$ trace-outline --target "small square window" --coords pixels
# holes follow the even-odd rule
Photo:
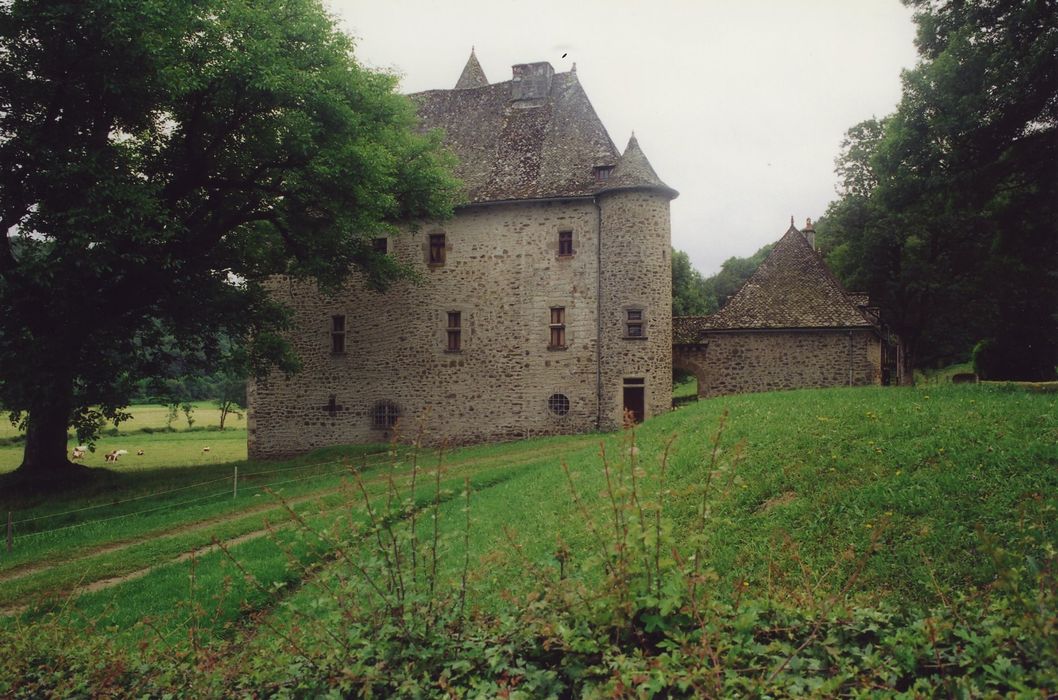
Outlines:
[[[552,307],[550,310],[550,322],[549,326],[550,334],[549,349],[566,349],[565,316],[565,307]]]
[[[447,313],[448,320],[447,331],[447,352],[461,352],[461,312],[457,311],[452,311]]]
[[[332,321],[331,336],[332,344],[331,353],[335,355],[340,355],[345,353],[345,315],[332,315]]]
[[[388,254],[388,239],[384,237],[379,237],[372,240],[372,246],[374,251],[381,254]]]
[[[572,256],[574,252],[573,247],[573,231],[559,231],[559,246],[558,255],[563,257]]]
[[[645,315],[643,309],[628,309],[625,313],[625,337],[630,338],[645,338]]]
[[[429,239],[429,255],[428,260],[430,265],[444,265],[446,258],[446,238],[444,233],[430,234]]]

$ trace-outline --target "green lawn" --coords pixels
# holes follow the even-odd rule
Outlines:
[[[1052,542],[1058,539],[1053,509],[1058,488],[1058,397],[1001,386],[933,386],[924,388],[865,388],[783,392],[705,400],[647,422],[636,431],[637,486],[645,502],[657,502],[660,458],[671,436],[666,514],[677,542],[689,547],[697,518],[698,488],[710,469],[710,443],[725,410],[727,423],[713,469],[713,494],[705,531],[707,566],[715,572],[719,592],[743,586],[781,598],[809,588],[840,589],[858,562],[865,562],[853,589],[868,598],[923,604],[988,583],[995,574],[985,539],[991,538],[1009,550],[1027,549],[1026,524],[1039,521]],[[218,482],[189,491],[143,499],[154,508],[204,494],[203,503],[160,509],[159,515],[120,519],[111,524],[21,540],[0,575],[36,560],[59,562],[71,556],[83,559],[0,586],[7,605],[90,580],[158,564],[148,576],[67,602],[97,623],[129,629],[145,614],[164,617],[186,605],[190,562],[169,563],[179,552],[261,527],[261,493],[247,490],[234,505],[224,495],[235,463],[218,464],[225,442],[241,442],[244,432],[145,434],[156,466],[143,470],[131,457],[121,462],[114,478],[93,492],[36,503],[17,503],[20,519],[81,508],[215,478]],[[597,543],[591,529],[613,529],[600,445],[605,449],[612,479],[630,480],[628,434],[559,437],[465,448],[445,454],[439,536],[449,555],[440,562],[441,577],[456,581],[462,574],[464,505],[459,496],[464,479],[471,480],[470,605],[488,609],[539,584],[526,570],[555,572],[557,548],[569,548],[569,567],[588,579],[597,574]],[[297,584],[303,573],[286,563],[328,559],[305,534],[287,530],[232,547],[233,554],[268,587]],[[322,468],[286,488],[285,496],[307,498],[298,507],[316,528],[338,528],[337,515],[363,523],[364,512],[350,489],[341,490],[340,467]],[[227,599],[211,625],[221,631],[243,615],[241,600],[259,607],[271,598],[234,575],[224,555],[215,551],[195,560],[197,594]],[[378,456],[363,473],[379,509],[390,472],[405,498],[410,495],[411,458],[405,453],[393,464]],[[238,462],[243,475],[347,456],[356,464],[366,451],[334,449],[296,461],[256,464]],[[429,472],[419,472],[415,498],[427,508],[433,495]],[[309,605],[319,592],[314,583],[289,596],[289,606]],[[76,524],[114,511],[62,515],[54,524]],[[568,464],[585,510],[574,507],[562,463]],[[161,538],[163,532],[223,519],[206,530]],[[149,540],[110,554],[90,555],[109,543]],[[420,536],[431,536],[432,518],[420,518]],[[420,463],[430,470],[438,458],[423,454]],[[208,441],[213,449],[203,457],[200,442]],[[283,514],[274,508],[269,515],[277,523]],[[879,551],[865,557],[873,540]]]
[[[157,430],[167,428],[168,407],[163,405],[145,404],[132,406],[126,409],[132,416],[129,420],[121,422],[116,428],[121,432],[134,432],[146,428]],[[191,415],[194,428],[219,427],[220,412],[215,403],[208,401],[192,402],[194,409]],[[4,416],[0,421],[0,439],[15,437],[23,433]],[[225,428],[245,429],[245,411],[239,411],[241,417],[231,414],[226,418]],[[188,430],[188,424],[184,414],[178,411],[176,418],[171,423],[171,427],[176,430]],[[111,422],[104,428],[109,429],[115,427]]]

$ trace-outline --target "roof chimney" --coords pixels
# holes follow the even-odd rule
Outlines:
[[[815,235],[815,229],[810,217],[806,219],[806,223],[802,232],[812,249],[816,250]]]
[[[538,62],[537,63],[519,64],[512,66],[513,77],[511,101],[534,100],[541,100],[549,97],[554,70],[549,62]]]

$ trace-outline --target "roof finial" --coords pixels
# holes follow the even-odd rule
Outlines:
[[[790,220],[790,226],[793,227],[795,226],[794,221],[794,217],[795,216],[791,215]]]
[[[572,61],[571,71],[569,72],[573,73],[576,73],[577,67],[577,65],[575,61],[573,63]]]

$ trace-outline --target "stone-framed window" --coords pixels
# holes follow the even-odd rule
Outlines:
[[[385,430],[391,429],[395,426],[401,415],[400,407],[394,402],[389,400],[380,400],[375,403],[372,412],[372,427],[376,429]]]
[[[388,238],[384,237],[377,237],[372,239],[372,247],[375,252],[382,254],[389,254]]]
[[[461,352],[462,348],[462,315],[460,311],[447,311],[447,317],[446,338],[447,336],[446,352]]]
[[[550,396],[547,402],[549,412],[555,416],[564,416],[568,414],[570,410],[570,401],[567,395],[559,393],[555,393]]]
[[[345,352],[345,315],[332,315],[331,320],[331,355],[343,355]]]
[[[623,311],[624,338],[629,339],[645,339],[647,336],[647,322],[645,309],[637,306],[635,307],[626,307]]]
[[[558,257],[571,257],[574,255],[573,240],[573,230],[565,230],[559,231],[558,238]]]
[[[549,337],[548,350],[562,350],[566,349],[566,311],[565,307],[550,307]]]
[[[431,233],[429,237],[427,261],[430,266],[440,266],[445,264],[446,260],[446,235],[443,233]]]

